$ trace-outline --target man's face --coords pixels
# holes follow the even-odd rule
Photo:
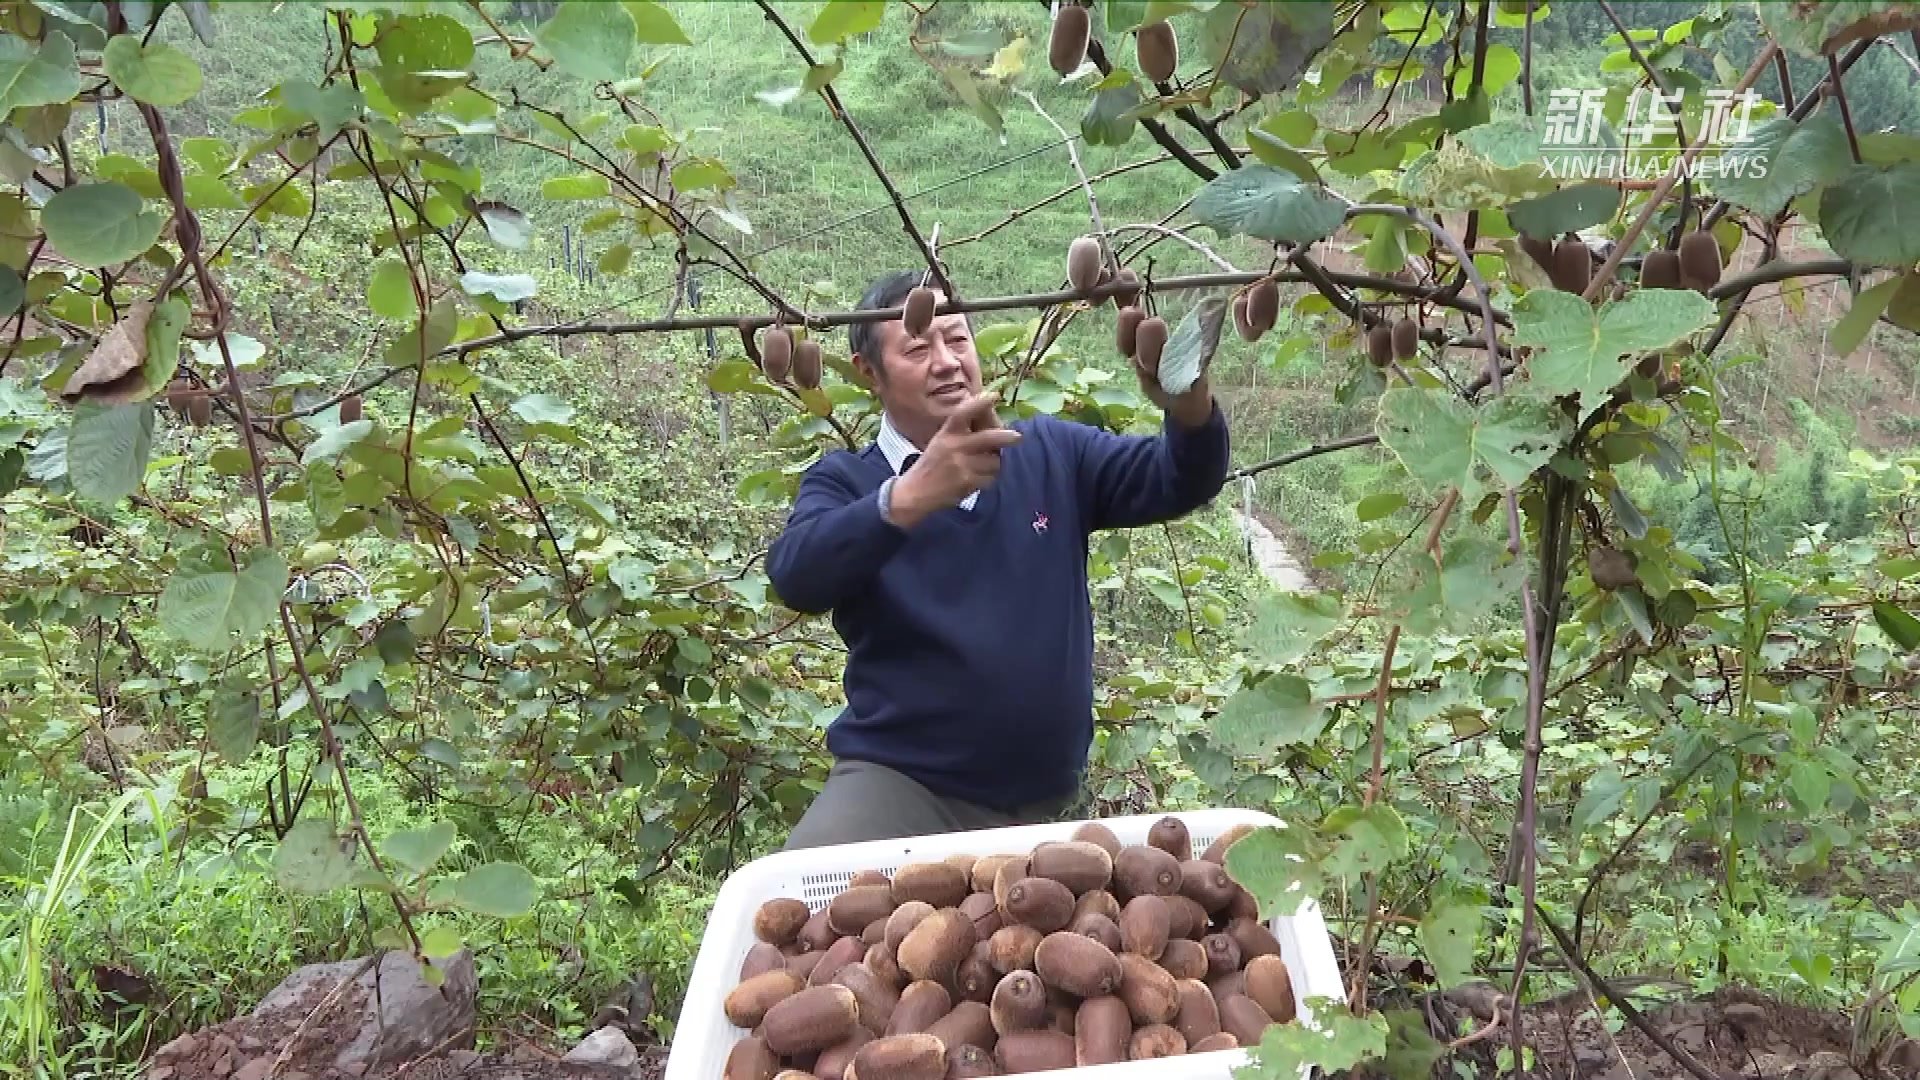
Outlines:
[[[909,337],[900,321],[879,324],[878,329],[880,358],[862,358],[871,366],[885,366],[873,383],[882,401],[899,425],[915,435],[929,436],[951,413],[981,389],[981,377],[972,334],[964,313],[937,315],[926,333],[919,338]]]

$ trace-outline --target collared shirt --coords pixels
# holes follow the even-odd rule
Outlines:
[[[890,416],[884,413],[877,443],[896,476],[903,473],[909,458],[917,458],[921,451],[892,424]],[[980,493],[976,490],[959,503],[962,508],[972,512],[977,502]]]

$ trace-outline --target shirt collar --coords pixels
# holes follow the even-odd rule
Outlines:
[[[901,473],[904,463],[909,456],[919,453],[919,449],[893,425],[890,415],[884,413],[877,441],[879,448],[886,458],[892,471],[897,475]]]

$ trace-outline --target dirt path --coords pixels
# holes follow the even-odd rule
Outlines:
[[[1312,592],[1315,588],[1300,562],[1286,542],[1262,521],[1252,507],[1253,486],[1250,478],[1243,480],[1237,493],[1239,505],[1230,509],[1254,563],[1275,587],[1286,592]]]

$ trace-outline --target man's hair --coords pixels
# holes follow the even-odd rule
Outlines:
[[[888,273],[876,279],[869,285],[859,301],[856,310],[863,311],[896,308],[903,305],[908,294],[926,278],[926,270],[903,270]],[[862,356],[879,377],[884,377],[882,358],[879,354],[881,340],[878,322],[852,323],[848,329],[850,354]]]

